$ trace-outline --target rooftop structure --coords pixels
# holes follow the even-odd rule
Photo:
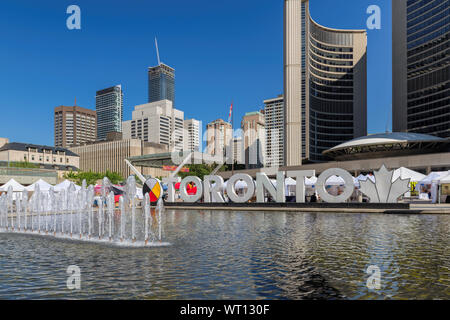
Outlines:
[[[429,135],[414,133],[393,132],[395,133],[388,133],[374,134],[354,139],[336,146],[323,152],[324,155],[337,160],[349,160],[364,159],[368,158],[370,153],[370,158],[378,158],[390,156],[396,156],[412,154],[421,154],[441,152],[450,150],[450,139],[445,139]]]

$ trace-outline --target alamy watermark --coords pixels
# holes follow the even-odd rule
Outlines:
[[[370,30],[378,29],[377,30],[381,29],[381,10],[379,6],[377,5],[370,5],[367,9],[366,13],[370,15],[367,20],[367,28]]]
[[[66,272],[69,276],[66,282],[67,288],[70,290],[80,290],[81,288],[81,271],[79,267],[75,265],[72,265],[68,267]]]
[[[75,5],[71,5],[67,7],[66,13],[71,15],[67,18],[66,23],[66,25],[69,30],[75,30],[73,29],[80,30],[81,28],[81,10],[79,6]]]
[[[372,290],[377,290],[381,289],[381,271],[379,267],[375,265],[371,265],[367,268],[366,273],[370,275],[366,283],[367,288],[371,289]]]
[[[186,151],[187,141],[189,134],[187,130],[180,129],[175,131],[170,140],[171,159],[173,163],[177,165],[184,164],[200,164],[204,163],[209,164],[241,164],[260,165],[266,167],[279,167],[279,161],[277,162],[283,150],[280,144],[282,140],[282,131],[278,129],[269,129],[261,128],[257,130],[248,128],[245,132],[241,129],[232,130],[230,127],[223,130],[213,129],[209,129],[203,134],[203,138],[194,155],[186,163],[184,161],[191,151]],[[205,148],[202,148],[202,142],[205,142]]]

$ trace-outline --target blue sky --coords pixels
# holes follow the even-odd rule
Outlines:
[[[59,105],[73,105],[76,96],[78,106],[95,109],[95,91],[120,83],[124,91],[124,120],[130,119],[133,106],[147,102],[147,67],[157,64],[153,37],[158,37],[162,62],[176,68],[176,106],[185,112],[185,118],[196,118],[206,123],[218,118],[227,119],[230,102],[235,101],[235,128],[244,113],[262,108],[264,99],[273,97],[283,92],[283,0],[232,0],[222,1],[200,0],[130,0],[126,1],[108,0],[35,1],[16,0],[3,2],[0,14],[0,137],[7,137],[14,141],[53,145],[53,109]],[[368,30],[368,133],[382,132],[391,127],[391,64],[391,1],[385,0],[312,0],[310,6],[313,19],[327,27],[366,29],[366,8],[373,3],[381,7],[382,30]],[[66,26],[66,7],[76,3],[81,9],[81,30],[68,30]]]

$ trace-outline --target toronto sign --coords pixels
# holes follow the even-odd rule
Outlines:
[[[266,173],[261,172],[256,174],[256,181],[249,174],[241,173],[233,175],[225,185],[223,177],[216,175],[205,176],[203,182],[199,177],[189,176],[182,179],[178,177],[163,178],[162,182],[167,186],[167,202],[175,202],[176,194],[175,185],[179,183],[180,197],[183,202],[194,203],[202,201],[206,203],[225,203],[224,189],[229,200],[234,203],[245,203],[256,197],[256,203],[265,203],[268,194],[276,203],[286,203],[286,190],[285,179],[289,177],[296,180],[296,203],[305,203],[305,178],[315,176],[315,170],[300,170],[296,171],[279,171],[276,175],[276,184],[272,183]],[[370,203],[396,203],[401,196],[410,191],[409,187],[410,179],[402,179],[398,177],[394,182],[392,179],[394,171],[390,171],[383,165],[380,170],[374,172],[374,182],[370,179],[359,182],[360,186],[359,191],[369,198]],[[347,171],[339,167],[326,170],[320,174],[315,185],[316,192],[325,203],[344,203],[351,197],[355,189],[353,176]],[[340,176],[343,180],[344,191],[338,195],[332,195],[327,190],[327,180],[333,176]],[[145,183],[144,192],[154,189],[162,190],[161,183],[158,179],[152,178]],[[241,192],[237,193],[236,186],[237,181],[243,181],[248,186]],[[187,185],[195,185],[196,189],[195,195],[187,191]],[[153,201],[162,197],[162,192],[157,192],[157,196],[152,195]]]

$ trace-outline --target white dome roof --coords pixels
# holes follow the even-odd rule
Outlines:
[[[362,137],[357,138],[336,146],[328,150],[330,151],[350,147],[371,145],[386,144],[394,143],[411,142],[429,142],[434,141],[438,142],[440,141],[444,141],[445,139],[429,135],[415,133],[411,133],[395,132],[396,133],[391,133],[373,134]]]

